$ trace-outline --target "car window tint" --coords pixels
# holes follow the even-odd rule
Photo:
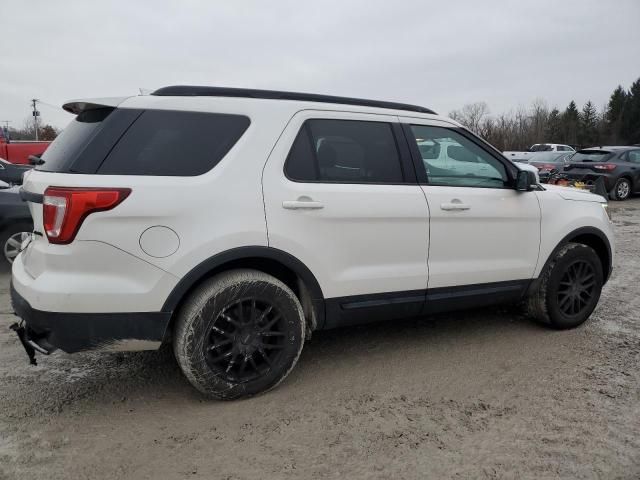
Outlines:
[[[61,172],[66,173],[79,155],[91,141],[96,134],[100,131],[105,121],[115,109],[111,108],[102,108],[82,112],[75,117],[44,152],[41,157],[44,162],[36,167],[37,170],[52,172]],[[110,121],[119,115],[117,113],[111,116]]]
[[[486,152],[477,145],[459,133],[448,128],[418,125],[412,125],[411,129],[421,156],[423,165],[428,178],[428,183],[432,185],[498,188],[506,187],[508,183],[508,178],[505,166],[497,159]]]
[[[246,116],[221,114],[156,110],[146,110],[136,120],[113,148],[98,170],[99,174],[126,175],[174,176],[193,176],[202,174],[212,169],[226,154],[248,128],[250,121]]]
[[[299,132],[287,159],[285,170],[287,177],[296,181],[344,183],[402,183],[404,179],[397,147],[390,123],[364,121],[316,119],[307,120]]]
[[[576,153],[571,159],[572,162],[604,162],[608,160],[612,157],[612,153],[608,151],[600,150],[581,150]]]
[[[640,163],[640,150],[634,150],[628,152],[628,160],[631,162],[636,163]]]

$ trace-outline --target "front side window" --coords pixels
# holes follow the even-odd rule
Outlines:
[[[496,188],[504,188],[509,186],[509,179],[504,164],[486,152],[464,136],[454,130],[441,127],[417,125],[412,125],[411,130],[421,156],[423,165],[430,185],[473,187]]]
[[[628,158],[630,162],[636,163],[640,164],[640,150],[634,150],[628,152]]]
[[[295,140],[285,164],[285,173],[289,179],[301,182],[354,183],[394,184],[403,182],[404,178],[399,155],[392,128],[389,123],[365,121],[320,119],[312,119],[304,123]]]

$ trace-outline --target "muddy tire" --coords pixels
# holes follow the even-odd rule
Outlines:
[[[568,243],[558,251],[543,271],[526,303],[528,316],[547,324],[556,329],[565,329],[577,327],[588,319],[598,303],[604,279],[602,265],[598,256],[592,248],[582,244]]]
[[[616,183],[610,194],[610,199],[618,201],[623,201],[629,198],[631,194],[632,190],[631,183],[629,179],[625,178],[620,178]]]
[[[208,397],[227,400],[250,396],[265,392],[275,387],[286,377],[296,364],[304,344],[305,324],[303,310],[297,297],[285,284],[270,275],[257,271],[244,269],[224,272],[206,281],[191,294],[179,312],[173,342],[175,356],[183,372],[193,386]]]

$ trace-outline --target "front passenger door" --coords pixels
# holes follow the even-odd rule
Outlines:
[[[489,284],[497,282],[528,281],[534,274],[538,257],[540,238],[540,209],[535,192],[519,192],[515,190],[507,159],[503,160],[485,150],[480,141],[461,129],[406,118],[405,132],[413,150],[420,182],[430,208],[429,290],[434,288]]]

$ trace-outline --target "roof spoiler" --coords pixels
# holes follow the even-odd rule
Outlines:
[[[115,108],[121,103],[129,97],[109,97],[107,98],[84,99],[78,100],[73,100],[65,103],[62,107],[67,112],[77,115],[85,111],[103,108]]]

